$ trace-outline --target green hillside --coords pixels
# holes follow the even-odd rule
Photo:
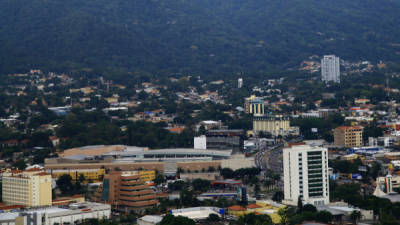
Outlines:
[[[276,69],[286,69],[298,65],[300,61],[311,55],[335,54],[347,60],[376,60],[400,61],[400,0],[250,0],[244,1],[232,0],[0,0],[0,73],[22,71],[31,68],[37,68],[56,71],[91,71],[96,74],[103,73],[117,76],[129,73],[143,73],[162,74],[185,73],[204,75],[223,75],[241,72],[248,74],[259,74]]]

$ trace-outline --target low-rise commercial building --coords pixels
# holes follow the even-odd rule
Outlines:
[[[210,172],[192,173],[181,173],[180,175],[180,179],[187,181],[191,181],[197,179],[201,179],[206,180],[213,181],[220,177],[220,174],[217,172],[212,172],[208,171]]]
[[[107,170],[121,170],[126,171],[145,170],[156,170],[164,174],[169,173],[172,175],[176,174],[178,167],[185,171],[199,172],[204,170],[208,171],[211,167],[215,169],[221,167],[221,161],[214,161],[208,160],[210,161],[169,162],[107,162],[92,162],[94,163],[87,162],[61,163],[56,163],[46,164],[45,167],[47,169],[74,169],[72,168],[87,169],[104,168]],[[235,166],[241,166],[240,164]]]
[[[200,123],[196,125],[196,129],[197,131],[202,127],[206,130],[216,129],[220,129],[222,125],[221,121],[216,121],[208,120],[204,120],[206,121],[201,121]]]
[[[85,179],[84,182],[100,182],[102,181],[105,174],[105,169],[100,168],[98,169],[69,169],[57,170],[59,169],[53,170],[48,170],[46,171],[52,175],[52,177],[59,179],[57,178],[61,177],[61,176],[66,174],[71,176],[72,180],[78,181],[82,175]]]
[[[231,150],[220,151],[212,149],[206,150],[202,150],[190,148],[160,149],[147,150],[144,148],[140,148],[133,146],[117,146],[121,148],[112,151],[113,148],[105,146],[87,146],[80,149],[66,150],[68,154],[64,153],[65,156],[58,158],[49,158],[45,159],[45,164],[49,164],[85,162],[150,162],[177,161],[181,162],[186,161],[196,161],[213,160],[229,158],[232,152]],[[98,148],[99,152],[95,153]]]
[[[187,208],[177,209],[171,210],[171,214],[175,216],[182,216],[197,221],[206,220],[209,216],[211,214],[215,214],[221,217],[224,215],[224,210],[219,208],[213,207],[193,207],[191,208]]]
[[[278,213],[280,207],[284,207],[282,206],[274,206],[265,202],[256,202],[245,207],[238,205],[234,205],[227,208],[228,212],[226,213],[239,217],[247,214],[254,213],[260,215],[264,214],[270,216],[274,224],[279,224],[281,220],[281,218]]]
[[[379,196],[380,195],[376,193],[380,193],[380,191],[381,191],[386,194],[391,194],[395,192],[397,192],[397,194],[400,190],[400,176],[396,176],[388,175],[384,177],[377,177],[376,182],[376,187],[375,194]]]
[[[101,151],[94,156],[96,147],[92,146],[89,148],[83,148],[79,150],[74,150],[74,155],[70,151],[68,156],[59,158],[49,158],[45,159],[45,168],[50,171],[61,170],[96,169],[133,171],[134,170],[142,171],[155,170],[163,173],[167,173],[174,176],[178,168],[188,171],[199,171],[208,170],[211,166],[215,169],[221,166],[221,161],[231,158],[232,150],[215,150],[211,149],[203,150],[187,148],[185,149],[163,149],[147,150],[140,148],[129,146],[122,146],[125,149],[111,150],[105,146],[99,146],[100,149],[109,149],[106,151]],[[147,174],[146,180],[150,180],[153,175]],[[85,155],[85,151],[89,151],[90,155]]]
[[[77,155],[82,155],[91,156],[93,157],[100,156],[109,152],[115,152],[124,151],[128,148],[127,147],[123,145],[96,145],[92,146],[87,146],[69,149],[65,150],[61,153],[58,154],[62,157],[65,157]],[[130,145],[131,149],[137,149],[141,150],[145,149],[143,148],[131,146]]]
[[[109,205],[97,203],[89,202],[80,203],[70,204],[69,206],[57,207],[49,207],[33,209],[23,210],[16,212],[4,213],[0,213],[0,224],[15,225],[31,225],[33,224],[38,225],[73,224],[77,224],[88,219],[109,219],[111,215],[111,208]]]
[[[337,202],[333,203],[328,204],[330,205],[318,206],[317,209],[319,211],[327,211],[331,213],[334,219],[334,220],[343,222],[344,221],[349,221],[353,219],[351,219],[351,215],[354,211],[358,211],[361,215],[360,222],[361,225],[364,222],[362,221],[369,222],[373,220],[374,220],[374,215],[373,210],[366,210],[354,207],[344,202]]]
[[[156,225],[160,223],[162,221],[163,217],[159,215],[145,215],[145,216],[138,218],[136,222],[137,222],[138,225]]]
[[[245,134],[243,130],[210,130],[205,133],[207,134],[194,138],[194,149],[205,149],[224,150],[228,150],[243,151],[243,142]]]

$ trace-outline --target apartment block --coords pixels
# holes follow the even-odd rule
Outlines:
[[[30,207],[44,206],[48,206],[52,205],[52,180],[51,175],[47,173],[42,170],[34,168],[34,169],[23,171],[8,171],[3,173],[2,182],[2,199],[5,204],[12,205],[22,205]]]
[[[284,184],[284,203],[290,205],[297,205],[299,198],[303,201],[303,204],[312,204],[316,206],[325,205],[329,203],[329,197],[328,152],[326,148],[318,147],[314,147],[306,145],[295,145],[291,147],[283,149]]]
[[[321,63],[321,80],[324,82],[330,82],[340,83],[340,62],[339,57],[337,57],[334,55],[326,55],[322,58]]]
[[[363,127],[359,126],[341,126],[334,129],[334,144],[338,146],[349,147],[358,147],[363,146]]]

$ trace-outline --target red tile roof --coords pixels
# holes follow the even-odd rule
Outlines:
[[[33,168],[31,168],[24,171],[29,172],[33,172],[37,171],[41,171],[43,170],[35,167]]]
[[[21,173],[24,171],[20,170],[16,169],[17,170],[12,170],[11,173],[14,174]]]
[[[50,175],[49,173],[45,172],[40,172],[42,173],[35,174],[35,176],[39,176]]]
[[[363,129],[363,127],[359,126],[341,126],[334,129],[338,129],[345,130],[352,129]]]
[[[180,133],[185,129],[181,127],[174,127],[172,128],[167,129],[171,132],[176,133]]]
[[[247,210],[243,207],[239,205],[232,205],[234,206],[230,206],[228,209],[228,210],[237,211],[245,211]]]
[[[29,141],[29,139],[23,139],[22,141],[21,139],[21,144],[27,144]]]
[[[5,141],[2,143],[7,144],[18,144],[19,143],[17,139],[12,139],[10,140]]]
[[[25,207],[22,205],[7,205],[3,206],[0,206],[0,210],[8,210],[15,209],[19,209]]]
[[[255,209],[263,207],[255,203],[253,204],[251,204],[246,207],[249,209]]]
[[[307,144],[304,142],[298,142],[294,143],[289,143],[288,146],[290,148],[293,146],[303,145]]]

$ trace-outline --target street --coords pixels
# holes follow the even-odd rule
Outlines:
[[[256,166],[264,171],[268,170],[272,170],[274,173],[282,175],[283,173],[282,159],[281,159],[283,144],[282,144],[277,145],[269,147],[264,148],[266,149],[262,149],[256,154],[255,158],[255,162]]]

